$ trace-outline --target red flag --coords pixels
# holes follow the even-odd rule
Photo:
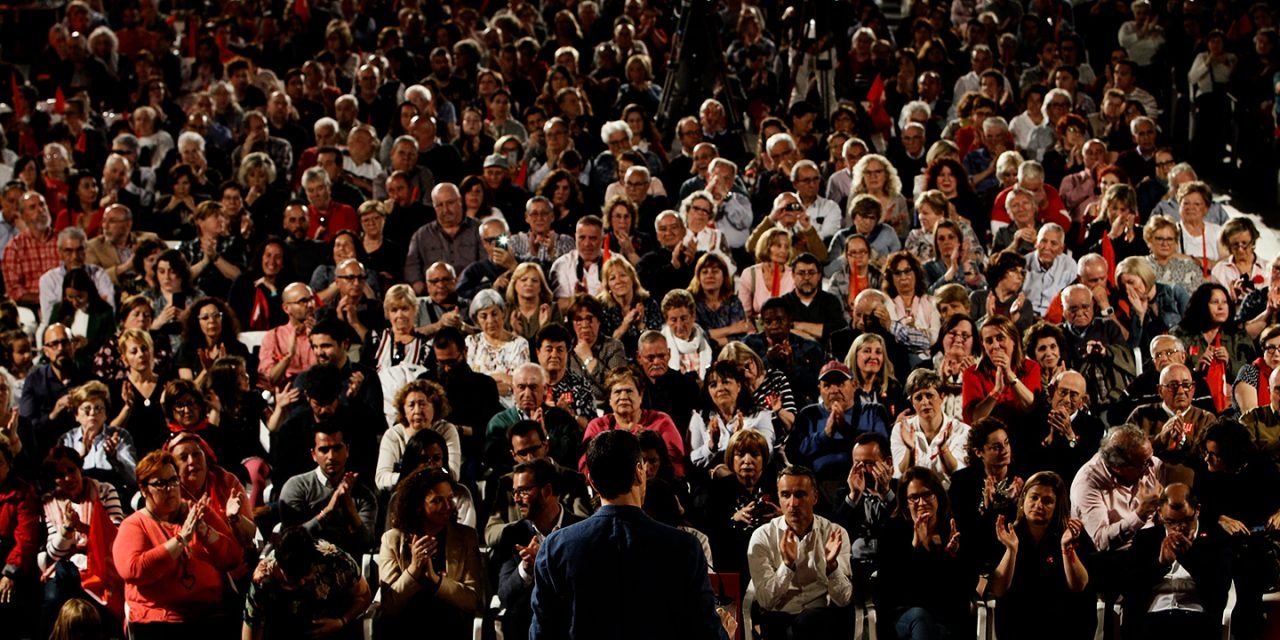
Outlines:
[[[190,16],[187,22],[187,45],[188,55],[193,58],[197,55],[197,44],[200,22],[195,16]]]
[[[53,109],[56,114],[61,114],[65,112],[66,99],[61,87],[56,88]]]
[[[867,100],[869,107],[869,112],[873,125],[876,129],[887,133],[892,127],[892,120],[885,107],[885,88],[883,78],[878,74],[872,84],[867,94]]]
[[[294,13],[302,20],[304,24],[310,22],[310,15],[309,0],[295,0],[294,7]]]
[[[607,263],[610,259],[611,255],[610,244],[610,234],[605,232],[604,236],[603,247],[603,262]]]
[[[16,120],[20,120],[25,117],[25,105],[22,96],[20,82],[15,70],[13,71],[11,83],[12,85],[12,96],[14,115]]]
[[[92,488],[89,521],[90,531],[88,536],[87,559],[87,566],[81,573],[81,582],[84,589],[93,594],[121,619],[123,619],[123,585],[112,560],[112,548],[118,528],[110,519],[98,496],[96,488]]]

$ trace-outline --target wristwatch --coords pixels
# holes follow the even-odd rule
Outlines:
[[[1114,313],[1114,307],[1106,307],[1101,310],[1100,315],[1105,318],[1112,316]]]

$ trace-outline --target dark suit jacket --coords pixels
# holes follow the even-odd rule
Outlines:
[[[532,615],[530,602],[533,586],[525,584],[518,571],[520,558],[515,548],[516,545],[527,545],[536,532],[531,522],[523,519],[507,525],[502,529],[500,539],[494,547],[494,563],[501,563],[495,580],[496,592],[505,610],[503,625],[504,636],[516,638],[526,638]],[[582,521],[582,517],[565,510],[561,527],[567,527]]]
[[[1232,577],[1231,565],[1232,555],[1230,546],[1226,540],[1216,534],[1217,524],[1206,522],[1202,517],[1197,536],[1193,540],[1191,548],[1177,560],[1190,573],[1195,583],[1198,596],[1210,620],[1221,620]],[[1139,531],[1130,550],[1130,569],[1127,573],[1128,584],[1124,594],[1123,638],[1137,638],[1154,596],[1153,590],[1170,568],[1159,563],[1160,548],[1165,536],[1165,529],[1162,524]]]
[[[552,533],[543,543],[535,563],[535,584],[531,601],[533,618],[529,633],[530,640],[573,638],[581,639],[720,638],[723,632],[700,543],[692,535],[652,520],[639,507],[606,505],[585,521]]]

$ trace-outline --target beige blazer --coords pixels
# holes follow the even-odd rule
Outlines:
[[[452,522],[447,529],[445,554],[446,568],[435,597],[454,607],[464,614],[476,614],[481,611],[484,593],[484,575],[476,529]],[[401,530],[392,528],[382,535],[379,565],[383,614],[394,615],[408,605],[424,586],[406,571],[410,562],[410,536]]]
[[[86,263],[102,267],[108,274],[113,284],[119,284],[118,275],[123,265],[118,249],[108,241],[105,235],[100,235],[86,243]],[[130,247],[136,247],[142,241],[148,239],[159,239],[153,232],[130,232]]]

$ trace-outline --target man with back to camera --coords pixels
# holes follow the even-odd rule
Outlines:
[[[586,459],[589,480],[604,505],[588,520],[553,532],[542,542],[535,561],[530,640],[551,638],[612,639],[667,638],[725,638],[707,571],[707,560],[696,537],[654,521],[641,510],[647,486],[637,437],[626,431],[605,431],[591,440]]]

